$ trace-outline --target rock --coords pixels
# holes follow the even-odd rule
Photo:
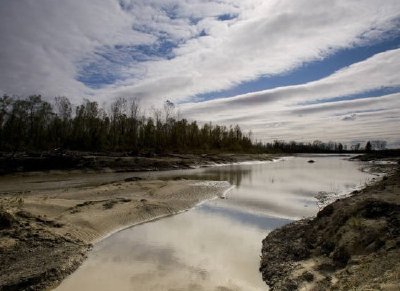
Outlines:
[[[28,212],[23,210],[21,210],[17,212],[16,215],[22,218],[30,219],[35,218],[35,216]]]
[[[334,262],[337,267],[342,268],[346,266],[347,264],[347,263],[351,257],[351,256],[347,250],[343,247],[338,247],[333,253],[332,258]]]
[[[311,272],[307,271],[306,271],[302,273],[303,274],[299,276],[301,277],[299,277],[302,281],[311,282],[314,280],[314,276]]]
[[[334,210],[334,208],[332,204],[329,204],[316,214],[318,218],[327,217],[331,216]]]
[[[325,255],[329,255],[335,248],[335,243],[331,241],[327,241],[323,243],[322,243],[320,252]]]
[[[400,206],[383,201],[379,201],[371,199],[365,201],[365,205],[363,205],[363,209],[361,211],[361,215],[366,218],[371,219],[388,216],[395,212],[399,213],[400,209]]]
[[[0,228],[1,230],[5,229],[9,229],[10,228],[14,225],[16,221],[13,215],[9,213],[6,211],[0,211]]]
[[[103,208],[106,209],[111,209],[115,206],[114,205],[118,203],[118,201],[114,200],[110,200],[104,203],[103,204]]]
[[[315,163],[315,161],[313,160],[308,160],[308,163]]]
[[[130,177],[123,180],[126,182],[132,182],[142,180],[142,178],[138,177]]]

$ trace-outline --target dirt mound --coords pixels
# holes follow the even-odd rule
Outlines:
[[[22,210],[20,214],[12,215],[6,212],[0,212],[1,222],[2,226],[12,224],[12,227],[0,228],[0,265],[8,267],[0,272],[0,290],[42,290],[54,285],[77,268],[84,259],[89,246],[78,240],[58,235],[41,226],[42,222],[36,217]]]
[[[400,263],[398,259],[400,254],[400,174],[399,170],[395,174],[345,199],[339,200],[322,209],[314,219],[299,221],[272,232],[263,241],[261,265],[260,270],[266,283],[274,290],[348,290],[354,288],[380,290],[390,290],[394,286],[400,286]]]
[[[0,230],[11,228],[15,222],[15,218],[11,214],[6,211],[0,210]]]

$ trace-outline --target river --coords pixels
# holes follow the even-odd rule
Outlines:
[[[272,162],[258,162],[219,166],[183,171],[173,171],[151,174],[161,179],[182,178],[198,179],[200,183],[213,183],[206,180],[227,180],[234,186],[227,194],[225,199],[216,199],[207,201],[186,212],[156,221],[129,228],[114,234],[95,245],[88,258],[78,270],[61,283],[57,290],[212,290],[220,291],[235,290],[268,290],[258,271],[262,240],[270,231],[294,220],[315,215],[318,209],[315,197],[318,193],[327,193],[331,196],[338,197],[364,185],[372,178],[370,174],[360,171],[361,163],[348,160],[346,156],[333,156],[315,155],[283,158]],[[315,163],[307,163],[311,158]]]

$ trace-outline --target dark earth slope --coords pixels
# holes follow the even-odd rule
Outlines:
[[[265,282],[269,285],[271,290],[399,290],[400,286],[400,168],[386,176],[380,181],[360,191],[355,191],[353,196],[339,200],[329,205],[320,211],[315,218],[303,220],[287,225],[270,233],[263,241],[260,271]]]

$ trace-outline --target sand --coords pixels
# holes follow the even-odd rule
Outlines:
[[[228,182],[216,182],[210,183],[191,180],[150,180],[133,176],[126,178],[126,174],[120,176],[123,180],[103,183],[101,179],[85,179],[84,172],[76,176],[77,183],[70,179],[65,183],[55,182],[57,175],[50,177],[38,174],[26,179],[16,176],[0,180],[0,210],[7,215],[0,229],[0,248],[2,271],[0,278],[0,290],[32,288],[40,289],[54,286],[80,265],[91,245],[111,234],[124,228],[184,211],[207,199],[222,198],[231,186]],[[59,172],[60,180],[64,181],[67,175]],[[7,214],[11,214],[10,226],[8,226]],[[23,263],[29,260],[29,264]]]
[[[92,243],[113,232],[120,229],[167,215],[173,214],[192,207],[203,200],[222,195],[229,185],[225,183],[219,183],[220,187],[203,186],[196,186],[196,181],[180,180],[176,181],[146,180],[145,181],[119,182],[98,186],[86,187],[78,189],[62,189],[38,193],[31,193],[23,197],[24,201],[23,209],[37,216],[45,217],[49,220],[53,220],[64,225],[56,230],[59,234],[72,236],[88,243]]]

